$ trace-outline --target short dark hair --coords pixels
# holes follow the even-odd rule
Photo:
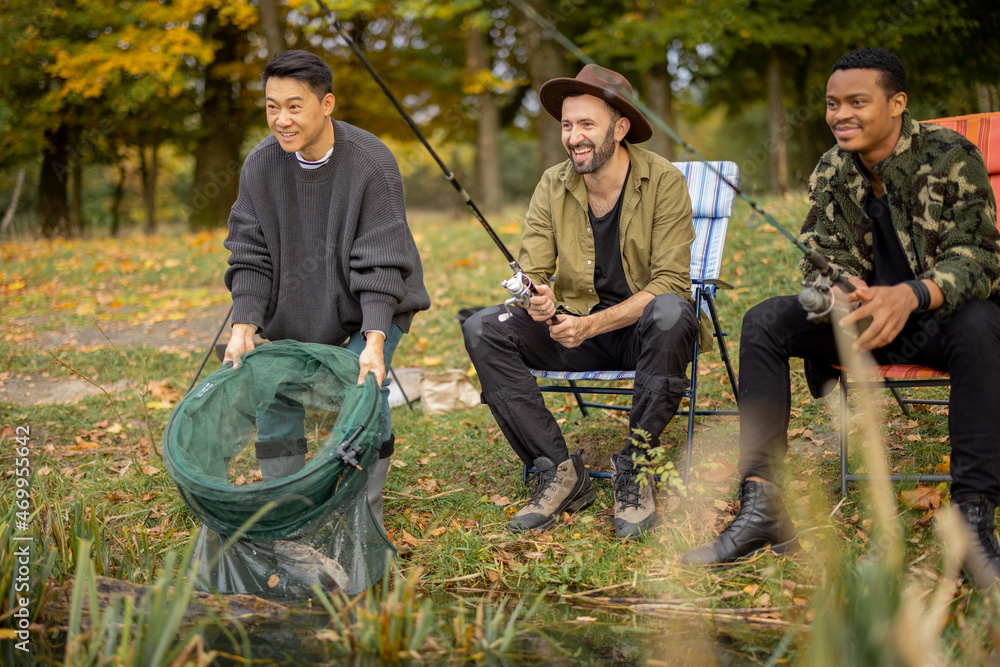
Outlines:
[[[314,54],[303,50],[291,50],[282,52],[274,56],[265,66],[261,74],[262,85],[266,91],[266,82],[270,77],[287,78],[297,79],[307,84],[321,101],[326,94],[333,94],[333,77],[331,68],[320,58]]]
[[[906,75],[904,66],[896,55],[884,49],[877,47],[865,47],[850,52],[841,57],[832,67],[831,73],[839,70],[858,69],[871,69],[879,72],[878,83],[888,98],[901,92],[906,93]]]

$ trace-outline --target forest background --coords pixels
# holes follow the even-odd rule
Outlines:
[[[10,461],[17,426],[31,427],[37,536],[58,536],[59,544],[40,551],[32,598],[36,615],[88,560],[81,538],[92,541],[95,574],[150,585],[198,527],[167,476],[157,447],[167,416],[186,389],[230,302],[222,282],[225,227],[245,154],[267,135],[259,73],[270,55],[290,47],[312,50],[332,65],[338,118],[372,131],[390,145],[401,166],[409,213],[434,305],[420,316],[395,356],[399,366],[470,369],[455,316],[459,308],[497,302],[507,269],[499,254],[313,0],[174,0],[170,1],[0,0],[0,454]],[[773,658],[788,650],[828,657],[808,664],[888,664],[872,657],[839,661],[838,646],[896,652],[942,639],[941,653],[968,665],[1000,643],[996,628],[1000,595],[975,597],[968,586],[956,588],[933,525],[948,488],[902,485],[906,556],[887,570],[870,567],[861,556],[885,551],[867,505],[868,485],[839,499],[837,406],[808,399],[802,374],[794,373],[790,464],[799,525],[810,526],[802,558],[765,555],[725,572],[683,572],[674,565],[684,551],[730,522],[735,510],[735,418],[700,421],[689,493],[663,493],[663,528],[639,546],[614,539],[610,484],[600,484],[595,506],[539,538],[509,536],[506,515],[526,499],[519,469],[484,406],[433,417],[401,407],[393,413],[398,452],[387,490],[386,525],[406,570],[426,590],[548,591],[561,596],[626,595],[678,605],[714,619],[763,618],[782,634],[740,640],[748,652]],[[823,118],[825,86],[831,64],[849,49],[876,44],[898,53],[908,70],[910,107],[917,120],[1000,109],[1000,9],[990,0],[869,2],[693,0],[523,0],[598,62],[626,74],[642,101],[708,158],[739,162],[742,186],[790,230],[799,226],[808,206],[803,188],[819,156],[834,143]],[[509,246],[516,249],[526,202],[543,168],[565,159],[557,123],[539,110],[536,89],[549,78],[575,75],[582,65],[510,2],[469,0],[379,2],[327,1]],[[729,228],[723,277],[734,285],[718,301],[735,358],[741,314],[763,298],[797,289],[799,252],[770,226],[742,224],[753,212],[740,200]],[[934,405],[910,420],[890,404],[878,403],[894,471],[948,471],[947,409]],[[581,419],[568,400],[550,402],[569,441],[598,469],[619,446],[627,425],[614,417]],[[900,604],[902,571],[910,584],[945,591],[947,619]],[[705,354],[700,407],[731,407],[720,360]],[[836,622],[813,623],[833,640],[800,638],[801,625],[841,600],[857,601]],[[10,599],[10,524],[10,511],[0,521],[0,602]],[[931,625],[885,638],[886,619],[908,615]],[[674,160],[692,159],[658,130],[647,146]],[[831,571],[857,586],[826,591]],[[684,425],[672,422],[664,440],[681,443]],[[826,535],[836,538],[835,558],[822,560]],[[843,642],[840,631],[873,641]],[[669,458],[680,467],[683,453],[675,446]],[[15,471],[7,466],[0,481],[9,485]],[[0,622],[12,612],[0,603]]]
[[[0,239],[19,234],[63,237],[115,235],[131,228],[149,233],[166,224],[201,230],[224,226],[237,189],[244,154],[267,134],[258,73],[270,56],[288,48],[305,48],[322,56],[334,67],[338,117],[376,133],[394,149],[404,174],[408,204],[413,209],[461,207],[459,199],[440,196],[437,168],[336,33],[317,3],[306,0],[179,0],[173,1],[3,0],[0,11]],[[817,159],[833,143],[823,118],[825,83],[831,64],[846,51],[864,45],[879,45],[898,53],[909,71],[911,108],[918,119],[999,110],[1000,10],[989,0],[900,0],[894,3],[745,0],[530,0],[528,4],[601,64],[625,73],[642,101],[710,158],[737,161],[747,189],[780,193],[803,187]],[[575,75],[582,65],[514,5],[503,0],[396,1],[344,0],[328,4],[485,211],[525,202],[543,169],[564,159],[557,125],[539,111],[536,89],[549,78]],[[687,159],[658,128],[648,147],[672,159]]]

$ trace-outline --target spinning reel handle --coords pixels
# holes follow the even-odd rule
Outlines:
[[[514,275],[500,283],[512,295],[504,303],[506,312],[499,315],[499,321],[504,322],[510,318],[512,314],[511,307],[519,304],[526,310],[530,305],[530,297],[537,292],[529,277],[521,271],[519,267],[513,265]],[[553,324],[557,324],[559,320],[557,316],[553,315],[549,321]]]

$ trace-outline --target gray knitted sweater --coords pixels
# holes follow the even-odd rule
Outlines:
[[[340,344],[354,331],[388,331],[391,322],[406,332],[415,313],[431,304],[423,283],[422,264],[406,220],[400,171],[392,153],[375,135],[334,119],[335,143],[330,160],[318,170],[300,169],[294,153],[286,153],[270,135],[248,154],[241,173],[239,195],[230,213],[225,247],[231,252],[225,283],[233,295],[233,323],[253,324],[267,340],[290,339],[305,342]]]

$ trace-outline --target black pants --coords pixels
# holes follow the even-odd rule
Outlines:
[[[498,321],[503,307],[487,308],[470,317],[463,326],[466,347],[479,375],[484,401],[488,404],[502,431],[521,460],[530,465],[535,458],[545,456],[558,463],[568,458],[568,450],[557,423],[545,406],[542,394],[528,368],[565,371],[636,370],[630,425],[648,433],[654,447],[661,432],[676,412],[688,383],[686,373],[699,327],[692,302],[674,293],[656,296],[647,306],[636,325],[598,335],[575,348],[567,348],[551,339],[546,324],[534,322],[525,311],[516,308],[513,317],[504,322]],[[622,452],[631,453],[630,440]]]
[[[957,501],[978,497],[1000,502],[1000,305],[980,299],[963,305],[950,316],[939,318],[929,314],[913,318],[890,345],[872,352],[878,364],[921,364],[950,372],[951,380],[949,419],[951,450],[952,497]],[[743,478],[754,475],[773,481],[786,455],[790,407],[790,357],[808,359],[820,364],[838,363],[834,335],[830,324],[811,323],[793,295],[769,299],[749,310],[744,317],[740,342],[739,392],[740,424],[740,471]]]

